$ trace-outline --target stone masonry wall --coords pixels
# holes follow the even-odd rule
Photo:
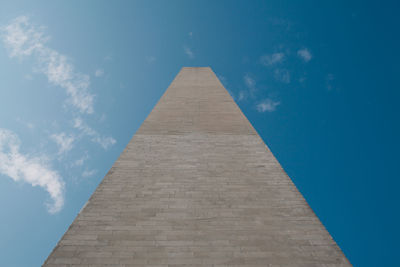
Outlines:
[[[205,266],[321,266],[330,267],[351,265],[310,208],[304,199],[210,68],[183,68],[125,149],[43,265],[47,267],[87,267],[92,266],[109,267],[158,266],[162,267]]]

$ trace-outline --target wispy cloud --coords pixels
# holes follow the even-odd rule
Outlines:
[[[60,155],[65,153],[72,149],[75,139],[72,135],[68,135],[64,133],[60,133],[58,134],[54,134],[50,136],[53,141],[59,146],[59,149],[58,154]]]
[[[34,123],[25,121],[18,117],[17,117],[16,121],[20,123],[29,129],[32,130],[35,128],[35,124]]]
[[[95,76],[98,77],[100,77],[104,75],[104,70],[102,69],[97,69],[95,72]]]
[[[226,77],[221,75],[217,75],[217,76],[221,83],[225,86],[227,85],[227,78]]]
[[[11,23],[1,28],[2,38],[4,43],[8,49],[10,57],[14,57],[21,58],[32,55],[36,61],[38,65],[37,71],[45,75],[50,83],[64,89],[69,97],[67,102],[83,113],[93,113],[93,109],[94,95],[89,92],[90,81],[89,76],[76,72],[66,56],[48,47],[47,44],[49,37],[44,34],[44,28],[31,24],[28,17],[24,16],[20,16],[11,21]]]
[[[100,144],[104,149],[108,149],[108,148],[116,143],[115,139],[111,137],[106,137],[102,136],[96,131],[90,127],[80,118],[75,118],[74,123],[74,128],[78,129],[85,135],[89,136],[93,142]]]
[[[247,92],[244,90],[240,90],[242,91],[239,91],[238,97],[238,101],[246,100],[247,98]]]
[[[193,32],[189,32],[188,34],[191,39],[193,36]]]
[[[275,69],[274,74],[275,79],[279,81],[287,84],[290,83],[291,79],[289,71],[285,69]]]
[[[306,48],[305,48],[298,50],[297,54],[300,58],[306,62],[308,62],[312,59],[312,55],[310,51]]]
[[[88,177],[92,176],[97,173],[97,170],[93,170],[95,169],[91,170],[86,170],[82,173],[82,177]]]
[[[64,204],[64,182],[57,172],[53,170],[49,167],[46,158],[34,157],[20,153],[20,142],[17,136],[11,131],[4,129],[0,129],[0,173],[8,176],[17,182],[20,181],[28,183],[34,186],[39,186],[45,189],[49,194],[54,203],[47,203],[48,211],[51,213],[55,213],[61,210]]]
[[[45,49],[45,44],[49,39],[49,37],[44,35],[43,31],[43,27],[36,28],[30,25],[28,18],[25,16],[21,16],[14,19],[10,24],[6,26],[1,28],[3,41],[9,48],[10,57],[16,57],[29,56],[34,52],[38,51]]]
[[[292,24],[289,20],[281,18],[270,18],[269,20],[271,21],[273,25],[282,27],[283,29],[287,31],[291,29],[292,25]]]
[[[235,98],[235,96],[233,92],[229,89],[228,85],[228,81],[226,77],[222,75],[218,74],[217,76],[220,81],[225,88],[234,100]]]
[[[33,80],[33,76],[30,74],[26,74],[24,77],[25,79],[30,81]]]
[[[326,87],[328,91],[331,91],[333,88],[333,83],[335,79],[335,76],[331,73],[329,73],[326,77]]]
[[[250,89],[254,89],[256,84],[255,80],[248,74],[247,73],[244,77],[244,81],[246,86]]]
[[[147,58],[146,56],[146,61],[150,64],[151,64],[155,62],[157,58],[154,56],[148,56]]]
[[[283,61],[285,58],[285,57],[284,53],[280,52],[278,53],[274,53],[270,55],[265,55],[261,56],[260,60],[262,64],[266,66],[270,66],[283,62]]]
[[[246,87],[246,89],[244,90],[239,91],[237,100],[240,101],[246,100],[249,96],[253,98],[256,91],[256,82],[254,78],[248,73],[247,73],[243,76],[243,80]]]
[[[256,108],[258,112],[267,112],[265,111],[271,112],[275,111],[277,106],[280,105],[280,102],[271,100],[272,99],[268,98],[264,100],[256,105]]]
[[[73,166],[81,166],[83,165],[85,161],[89,159],[88,153],[86,151],[85,154],[81,157],[78,159],[74,161]]]
[[[194,59],[195,56],[193,51],[187,46],[184,46],[183,48],[184,52],[190,59]]]

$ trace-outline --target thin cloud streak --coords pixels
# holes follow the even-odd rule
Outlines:
[[[45,45],[50,38],[44,34],[43,27],[38,27],[31,24],[27,16],[20,16],[11,21],[11,23],[1,28],[2,38],[5,45],[8,48],[10,57],[22,58],[33,55],[38,65],[37,71],[45,75],[50,83],[64,89],[69,97],[68,102],[82,113],[93,114],[93,109],[94,95],[89,92],[90,81],[89,76],[74,71],[74,66],[69,62],[68,58],[57,51],[50,48]]]
[[[97,173],[97,170],[86,170],[82,173],[82,177],[88,177],[92,176]]]
[[[244,81],[246,85],[249,89],[254,89],[256,84],[255,80],[251,77],[249,76],[251,75],[247,74],[244,77]]]
[[[242,90],[239,92],[238,99],[238,101],[241,101],[247,99],[247,95],[246,91]]]
[[[91,137],[91,141],[100,144],[104,149],[108,149],[108,148],[116,143],[115,139],[111,137],[106,137],[102,136],[96,131],[90,127],[80,118],[75,118],[73,127],[81,131],[82,133],[83,134],[88,136]]]
[[[331,73],[329,73],[326,77],[326,87],[328,91],[330,91],[334,89],[333,83],[335,79],[335,76]]]
[[[86,151],[85,154],[83,156],[76,160],[74,162],[72,165],[73,166],[81,166],[83,165],[85,161],[89,159],[88,153]]]
[[[250,97],[254,97],[256,90],[256,81],[252,78],[250,74],[248,74],[248,73],[244,75],[243,78],[244,83],[247,88],[247,89],[239,91],[238,97],[238,101],[242,101],[247,99],[250,95]]]
[[[95,72],[95,76],[98,77],[100,77],[104,75],[104,70],[102,69],[97,69]]]
[[[256,105],[256,107],[257,111],[262,113],[268,111],[268,112],[272,112],[275,111],[277,106],[280,105],[280,102],[271,100],[271,99],[268,98],[264,100]]]
[[[195,56],[193,52],[189,47],[185,46],[184,47],[183,46],[184,52],[190,59],[194,59]]]
[[[285,58],[285,57],[284,53],[280,52],[278,53],[274,53],[270,55],[263,55],[260,59],[261,63],[266,66],[271,66],[282,62]]]
[[[71,135],[68,136],[68,135],[64,133],[60,133],[58,134],[54,134],[50,136],[53,141],[59,146],[59,149],[58,154],[60,155],[65,153],[69,151],[73,148],[73,144],[75,140],[75,138]]]
[[[11,131],[4,129],[0,129],[0,173],[10,177],[12,179],[17,182],[22,181],[30,184],[33,186],[40,186],[48,192],[53,202],[54,203],[46,203],[49,213],[56,213],[60,211],[64,204],[64,189],[65,185],[62,179],[57,172],[53,170],[49,167],[46,158],[34,157],[20,153],[20,142],[17,136]]]
[[[49,37],[44,34],[44,27],[36,26],[32,24],[27,16],[19,16],[13,20],[7,25],[1,28],[2,38],[4,43],[8,49],[10,58],[24,58],[31,55],[38,65],[35,68],[36,72],[44,74],[47,78],[49,83],[60,87],[64,89],[68,95],[67,102],[77,109],[81,113],[86,114],[90,114],[94,112],[93,104],[95,96],[89,92],[90,82],[89,76],[76,72],[66,56],[48,47],[47,44]],[[86,125],[86,133],[90,133],[95,142],[104,147],[108,147],[116,142],[113,138],[100,137],[98,133]],[[95,70],[95,76],[99,77],[105,74],[102,69]],[[57,139],[54,135],[53,139]]]
[[[289,71],[285,69],[275,69],[274,74],[274,78],[278,81],[288,84],[291,82],[291,77]]]
[[[152,63],[156,62],[157,58],[154,56],[149,56],[145,58],[147,59],[146,60],[148,64],[152,64]]]

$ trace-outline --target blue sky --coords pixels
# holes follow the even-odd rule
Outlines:
[[[399,107],[400,48],[398,4],[394,1],[234,1],[74,1],[1,1],[0,9],[0,266],[40,266],[156,103],[182,66],[211,66],[336,241],[354,266],[396,266],[398,258],[400,186],[398,170],[400,142]]]

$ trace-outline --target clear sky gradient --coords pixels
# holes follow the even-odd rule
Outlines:
[[[399,6],[396,1],[197,1],[14,1],[0,2],[0,266],[40,266],[46,258],[173,79],[182,66],[210,66],[217,75],[291,178],[322,222],[354,266],[398,266],[400,184],[399,173],[400,129],[399,125],[400,67]]]

